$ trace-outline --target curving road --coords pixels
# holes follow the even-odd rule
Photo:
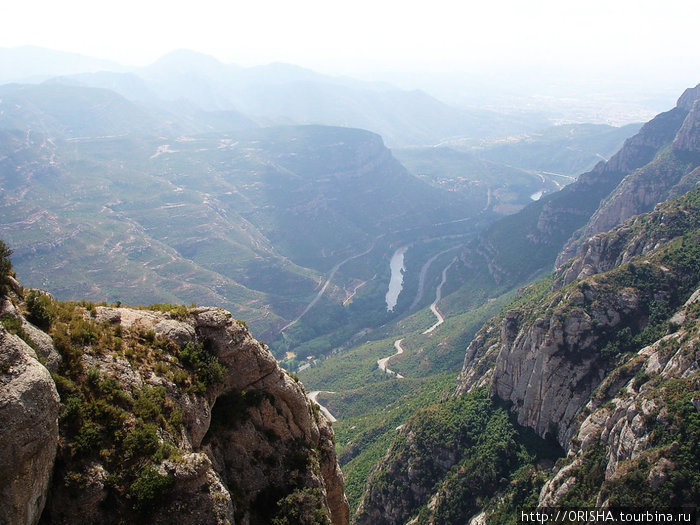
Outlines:
[[[318,396],[322,391],[313,391],[307,394],[307,398],[318,405],[321,411],[328,420],[332,423],[336,422],[337,420],[326,407],[320,404],[317,400]],[[324,392],[332,394],[336,392],[324,391]]]
[[[442,274],[442,279],[436,290],[436,298],[430,306],[431,310],[437,319],[436,323],[422,333],[426,334],[430,333],[444,322],[444,318],[438,309],[437,304],[441,298],[442,288],[445,283],[447,279],[447,272],[452,265],[457,261],[457,257],[454,257],[450,263],[443,269]]]
[[[387,357],[378,360],[377,363],[379,369],[390,375],[394,376],[399,380],[405,377],[387,368],[388,361],[395,356],[402,354],[404,350],[401,345],[403,339],[399,339],[394,342],[394,346],[397,351],[395,353]]]
[[[440,256],[448,252],[463,246],[461,243],[457,245],[442,251],[436,254],[429,259],[422,267],[419,274],[418,290],[414,299],[409,308],[409,311],[413,310],[418,304],[422,298],[424,293],[425,281],[427,273],[430,267],[435,260]]]
[[[339,268],[350,260],[363,256],[372,251],[374,247],[376,240],[375,240],[370,247],[370,248],[363,252],[355,255],[350,256],[338,263],[333,267],[327,279],[320,290],[311,302],[309,303],[298,317],[283,327],[280,331],[281,333],[298,322],[320,299],[329,285]]]

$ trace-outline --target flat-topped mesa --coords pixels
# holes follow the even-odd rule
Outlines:
[[[52,523],[110,523],[116,520],[146,519],[152,523],[264,523],[302,508],[326,517],[334,525],[347,525],[349,516],[343,478],[335,456],[331,425],[307,398],[302,385],[280,368],[266,346],[252,337],[246,326],[223,309],[161,306],[145,309],[54,303],[59,308],[62,321],[53,323],[51,329],[55,348],[64,358],[57,368],[56,379],[62,399],[61,437],[41,438],[48,448],[50,481],[29,480],[38,491],[47,484],[49,488],[35,498],[39,508],[29,518],[9,519],[12,523],[36,523],[41,515],[42,497],[48,500],[42,517]],[[8,350],[7,337],[35,352],[14,335],[3,338],[3,357]],[[56,428],[58,403],[54,399],[55,410],[47,416]],[[36,359],[46,381],[55,390],[54,382]],[[16,368],[12,367],[0,377],[4,381]],[[8,408],[0,407],[0,419]],[[53,465],[58,443],[58,461]],[[22,317],[19,309],[10,314]],[[2,498],[12,501],[5,491]]]

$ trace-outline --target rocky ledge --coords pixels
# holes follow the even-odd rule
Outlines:
[[[4,301],[0,334],[0,383],[3,387],[0,402],[0,456],[4,472],[16,473],[0,481],[1,521],[11,523],[116,523],[122,520],[146,520],[151,523],[215,523],[228,524],[287,523],[294,516],[313,515],[320,523],[347,524],[349,515],[343,480],[334,452],[332,427],[307,397],[300,382],[280,368],[266,346],[253,338],[245,326],[223,309],[172,307],[138,309],[58,303],[47,297],[43,304],[53,321],[42,330],[27,321],[26,305],[17,297]],[[53,377],[40,361],[52,368]]]

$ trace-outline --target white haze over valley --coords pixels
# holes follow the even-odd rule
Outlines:
[[[428,3],[360,0],[350,3],[315,0],[294,2],[276,0],[224,3],[205,0],[195,3],[126,0],[118,3],[75,0],[56,2],[29,0],[4,4],[0,27],[0,49],[33,46],[77,53],[118,63],[125,69],[147,65],[174,49],[189,49],[212,56],[223,62],[249,66],[279,62],[294,64],[330,75],[342,75],[373,82],[388,82],[405,89],[421,89],[451,105],[473,108],[478,107],[509,112],[543,112],[556,122],[598,122],[616,125],[644,121],[673,104],[678,93],[697,82],[700,69],[700,40],[696,37],[700,6],[695,0],[645,1],[636,0],[565,2],[555,0],[468,2],[439,0]],[[0,82],[8,81],[4,74],[0,70]]]

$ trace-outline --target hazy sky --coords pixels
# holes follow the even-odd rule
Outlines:
[[[581,63],[590,65],[642,59],[670,63],[679,58],[700,68],[700,39],[698,35],[700,4],[697,0],[486,0],[480,2],[436,0],[413,2],[409,0],[251,0],[227,2],[207,0],[185,2],[157,0],[122,0],[116,3],[96,0],[4,1],[0,23],[0,47],[35,45],[112,59],[127,65],[146,65],[171,49],[188,48],[210,54],[224,61],[248,65],[281,60],[336,73],[389,68],[398,71],[466,69],[489,63]]]

